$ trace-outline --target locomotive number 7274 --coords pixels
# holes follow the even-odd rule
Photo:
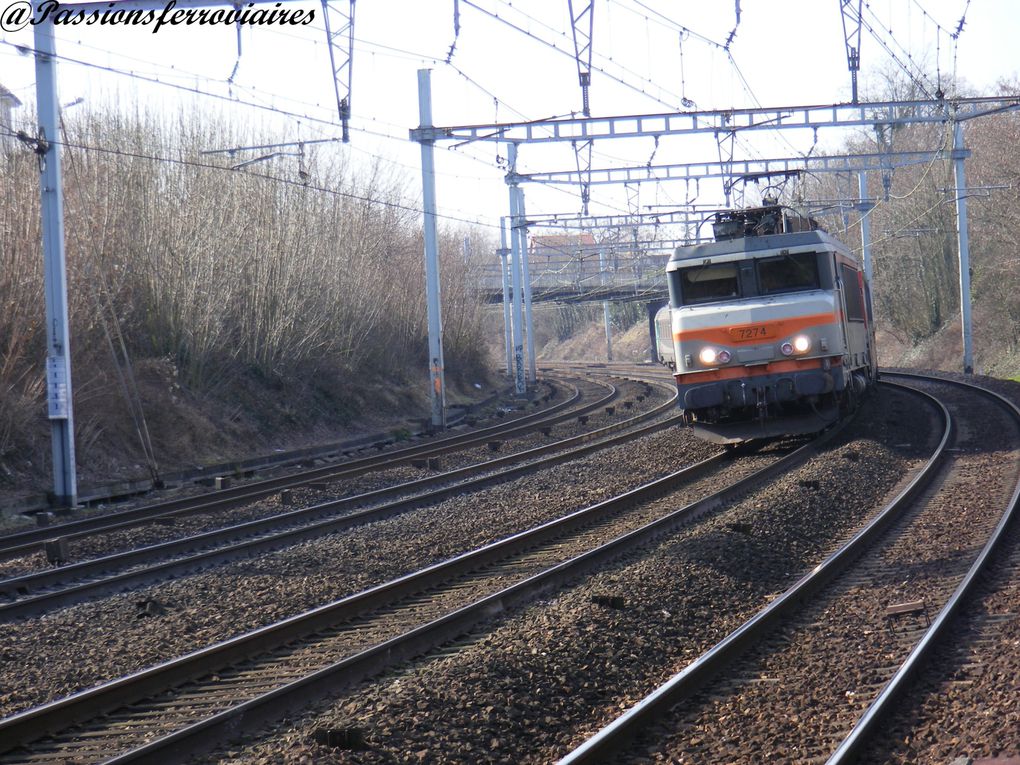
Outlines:
[[[744,341],[770,338],[774,334],[770,327],[763,325],[751,325],[753,326],[735,327],[729,329],[729,334],[734,341]]]

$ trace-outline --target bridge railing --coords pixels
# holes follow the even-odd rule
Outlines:
[[[573,295],[577,297],[590,295],[593,300],[603,295],[627,293],[642,294],[650,291],[658,293],[666,292],[665,270],[669,255],[657,255],[617,257],[609,256],[601,266],[597,256],[584,257],[548,256],[532,253],[530,257],[528,276],[534,299],[541,299],[547,292],[558,296]],[[499,262],[479,267],[477,283],[480,292],[502,291],[502,276]]]

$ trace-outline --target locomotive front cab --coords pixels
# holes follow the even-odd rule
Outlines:
[[[850,379],[844,360],[847,350],[836,260],[850,258],[844,247],[821,231],[750,237],[680,248],[667,268],[671,308],[679,405],[701,436],[723,444],[771,434],[817,431],[838,418],[839,404]]]

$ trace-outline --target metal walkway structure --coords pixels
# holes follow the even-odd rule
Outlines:
[[[683,240],[664,240],[653,242],[641,242],[636,254],[627,242],[618,247],[589,244],[561,244],[552,248],[543,245],[539,236],[531,238],[534,245],[530,250],[527,277],[530,284],[533,302],[646,301],[660,301],[667,297],[665,268],[675,247],[683,244]],[[503,263],[498,261],[480,268],[476,289],[486,303],[503,303]]]

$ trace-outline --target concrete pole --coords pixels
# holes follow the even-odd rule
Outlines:
[[[967,208],[967,193],[964,168],[964,161],[970,152],[964,148],[963,140],[962,123],[954,120],[954,140],[953,155],[955,174],[958,243],[960,267],[960,288],[964,374],[973,374],[973,364],[969,251],[969,238]]]
[[[603,303],[604,323],[606,339],[607,361],[609,362],[613,361],[612,350],[612,339],[610,309],[610,302],[604,299]],[[599,251],[600,279],[602,286],[606,285],[605,259],[604,252],[601,248]]]
[[[537,380],[537,369],[532,318],[532,298],[526,223],[525,200],[523,190],[517,185],[519,223],[514,230],[519,238],[522,257],[522,273],[525,314],[526,337],[528,361],[529,380],[533,385]]]
[[[47,351],[47,369],[48,415],[51,425],[54,490],[54,503],[72,508],[77,503],[76,464],[74,442],[73,403],[70,358],[62,189],[61,158],[59,146],[59,110],[56,86],[55,40],[52,20],[48,18],[34,28],[34,42],[36,50],[36,79],[40,148],[42,224],[42,242],[44,255]]]
[[[500,218],[501,246],[497,253],[500,261],[503,301],[504,333],[505,341],[506,371],[507,377],[513,377],[513,349],[511,319],[510,290],[508,264],[509,250],[507,246],[506,216]]]
[[[421,140],[423,189],[425,266],[426,270],[427,315],[429,339],[431,420],[434,429],[446,429],[445,373],[443,354],[440,286],[434,156],[434,140]],[[418,72],[418,90],[421,127],[432,127],[430,70],[421,68]]]
[[[658,346],[656,340],[656,328],[655,321],[657,313],[664,304],[656,300],[646,303],[650,345],[650,359],[653,364],[659,362]]]
[[[525,396],[527,389],[524,366],[524,354],[522,330],[522,294],[520,238],[516,234],[516,228],[520,218],[518,203],[517,186],[512,174],[516,172],[516,144],[510,144],[508,148],[509,174],[511,174],[509,182],[510,227],[512,294],[512,318],[513,350],[515,377],[515,395]]]

